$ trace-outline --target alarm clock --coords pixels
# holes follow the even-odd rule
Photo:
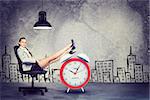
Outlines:
[[[60,70],[60,79],[63,84],[67,87],[68,87],[67,92],[68,93],[70,89],[81,89],[82,91],[83,92],[84,92],[84,88],[83,87],[89,82],[91,73],[90,71],[90,67],[88,63],[89,63],[89,58],[84,54],[79,54],[77,57],[71,58],[72,57],[67,55],[66,57],[62,57],[66,59],[60,60],[65,62],[61,62],[63,63]]]

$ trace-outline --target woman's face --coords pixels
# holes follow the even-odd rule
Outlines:
[[[19,44],[21,47],[26,47],[27,43],[26,39],[21,39],[21,42],[20,40]]]

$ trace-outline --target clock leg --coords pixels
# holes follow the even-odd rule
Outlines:
[[[67,94],[69,92],[70,88],[68,88],[67,90]]]
[[[81,88],[82,92],[86,92],[85,91],[83,87]]]

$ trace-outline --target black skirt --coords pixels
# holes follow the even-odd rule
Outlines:
[[[32,65],[31,71],[43,71],[43,69],[39,66],[37,62],[36,63]]]

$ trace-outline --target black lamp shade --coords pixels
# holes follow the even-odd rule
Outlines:
[[[33,29],[51,29],[52,27],[50,23],[46,20],[46,12],[44,11],[40,11],[39,14],[39,18],[38,22],[35,23]]]

